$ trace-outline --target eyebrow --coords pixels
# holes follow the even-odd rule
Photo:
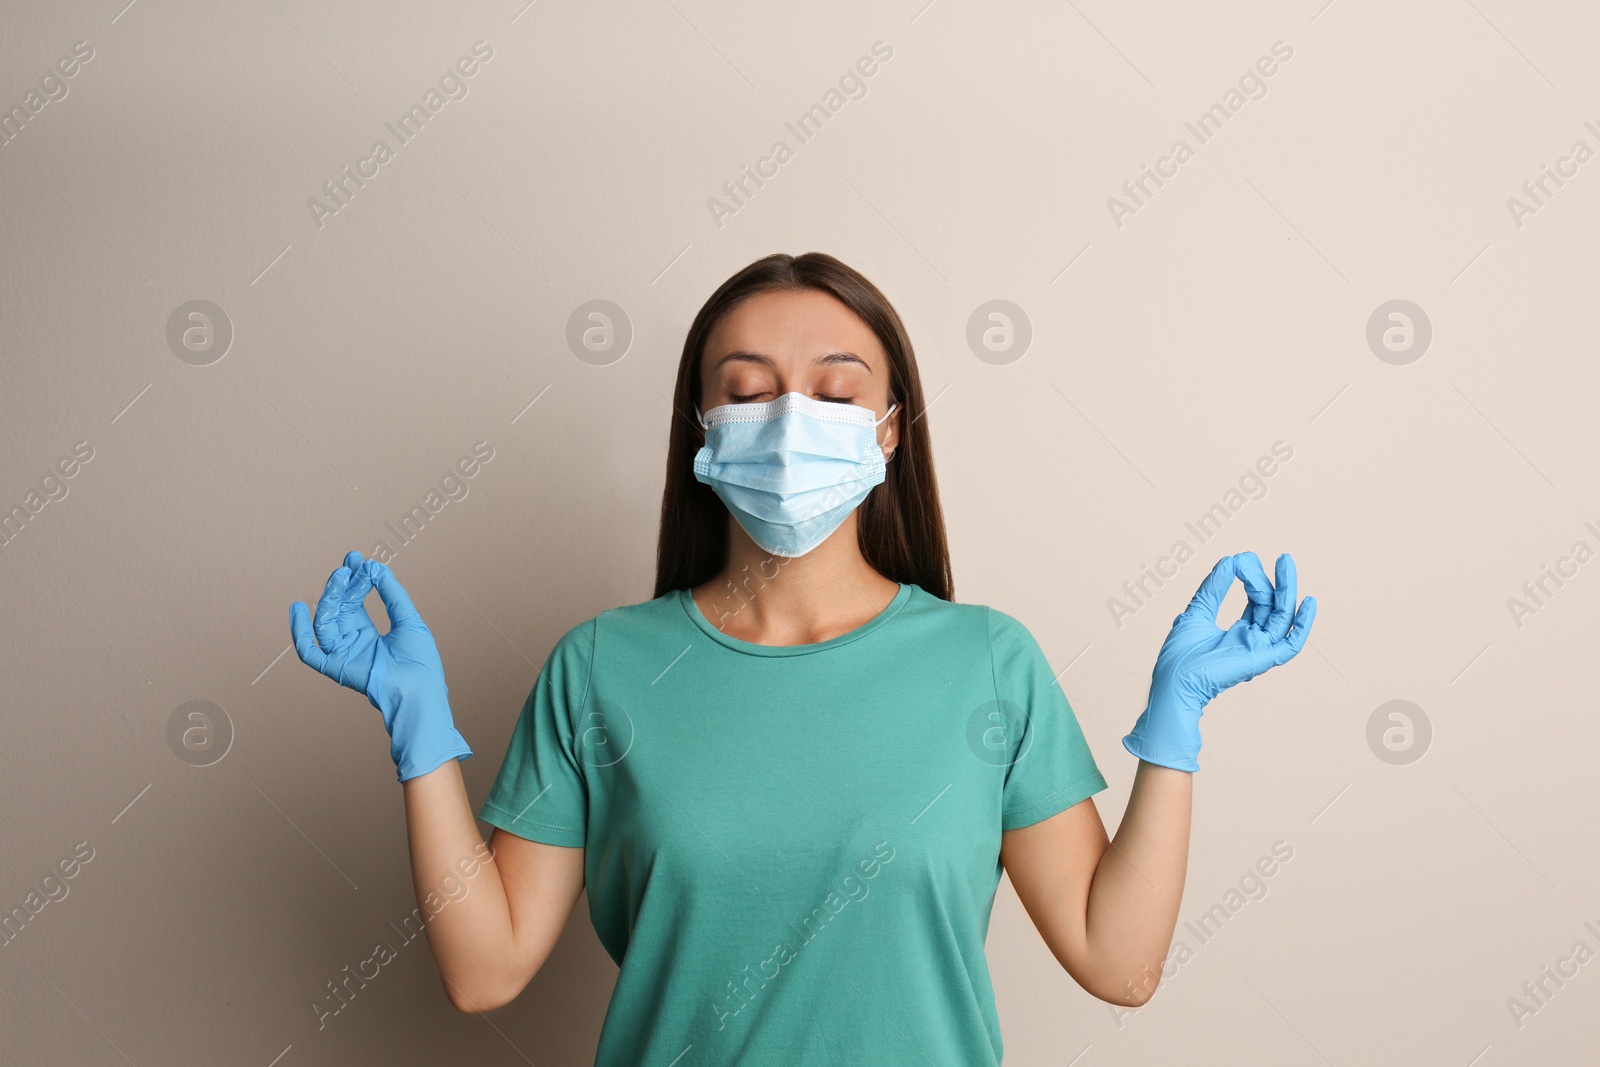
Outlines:
[[[736,350],[720,358],[712,369],[718,369],[724,364],[731,361],[749,362],[770,366],[776,365],[772,357],[745,350]],[[868,363],[856,354],[843,351],[834,351],[819,357],[813,362],[820,365],[829,365],[849,363],[859,364],[870,374],[873,370]]]

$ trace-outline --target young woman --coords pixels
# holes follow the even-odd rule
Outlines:
[[[901,319],[872,283],[829,255],[768,256],[733,275],[700,310],[685,340],[675,391],[653,600],[605,611],[563,634],[530,692],[479,818],[496,828],[485,849],[458,765],[471,751],[454,726],[434,639],[387,566],[352,553],[331,576],[312,622],[303,603],[290,607],[294,643],[303,662],[365,695],[382,711],[405,800],[415,887],[445,991],[458,1010],[478,1013],[510,1003],[541,967],[585,887],[593,926],[620,971],[598,1043],[598,1066],[1000,1064],[1003,1047],[983,945],[1002,866],[1050,950],[1084,990],[1111,1003],[1141,1005],[1152,995],[1173,934],[1184,883],[1200,712],[1218,692],[1295,656],[1316,612],[1310,597],[1296,610],[1295,567],[1281,555],[1273,585],[1252,552],[1221,559],[1180,616],[1157,658],[1147,705],[1123,744],[1140,761],[1116,838],[1109,841],[1091,798],[1106,785],[1043,652],[1019,620],[984,606],[955,603],[919,373]],[[1214,618],[1235,577],[1249,594],[1244,617],[1223,631]],[[379,636],[362,603],[375,587],[392,625]]]

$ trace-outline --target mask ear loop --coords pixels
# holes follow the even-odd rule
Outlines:
[[[894,402],[882,418],[873,424],[875,428],[880,425],[889,418],[898,407],[898,402]],[[896,449],[891,448],[884,458],[886,462],[891,459]]]

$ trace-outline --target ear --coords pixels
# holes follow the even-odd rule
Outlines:
[[[894,453],[897,449],[900,439],[899,428],[901,415],[904,409],[903,403],[885,421],[882,428],[885,435],[880,446],[886,461],[892,460]]]

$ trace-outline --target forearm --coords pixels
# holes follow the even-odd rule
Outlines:
[[[403,782],[411,865],[419,915],[424,922],[429,944],[450,1000],[458,1008],[471,1011],[500,1006],[519,986],[511,975],[513,934],[509,902],[496,863],[478,830],[457,759],[449,759],[436,769]]]
[[[1139,761],[1128,805],[1111,844],[1099,860],[1088,898],[1086,925],[1089,958],[1096,961],[1095,996],[1121,1004],[1142,1005],[1154,992],[1175,928],[1186,875],[1192,804],[1192,773]]]

